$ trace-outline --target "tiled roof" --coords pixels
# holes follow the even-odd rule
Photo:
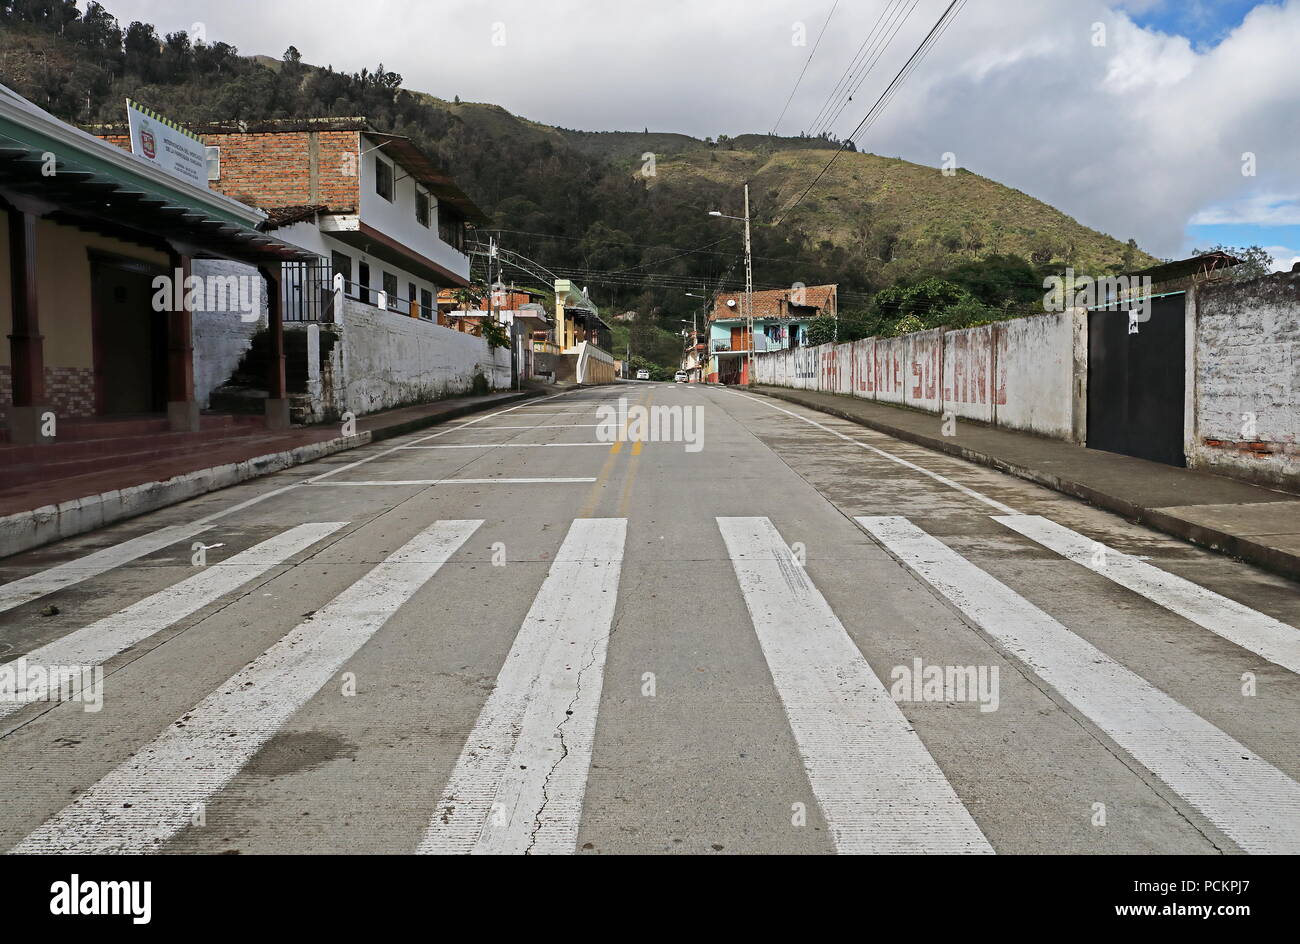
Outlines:
[[[753,316],[757,319],[771,319],[787,317],[812,317],[832,308],[837,287],[834,283],[829,285],[807,286],[799,290],[794,288],[777,290],[757,291],[753,292]],[[743,318],[744,302],[744,292],[717,295],[713,310],[710,314],[710,320],[727,320]],[[800,298],[795,292],[803,293]]]

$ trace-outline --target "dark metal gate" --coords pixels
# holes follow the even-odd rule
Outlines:
[[[1185,296],[1181,294],[1152,299],[1150,319],[1137,325],[1137,333],[1130,333],[1130,317],[1126,311],[1093,311],[1089,313],[1089,334],[1087,446],[1177,466],[1184,466],[1185,324]]]

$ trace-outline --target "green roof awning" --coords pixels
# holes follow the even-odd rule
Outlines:
[[[183,186],[168,187],[93,153],[92,149],[75,148],[31,128],[0,116],[0,195],[24,196],[51,207],[52,217],[104,233],[150,242],[164,241],[185,247],[186,252],[200,258],[223,258],[252,264],[315,259],[316,254],[268,236],[227,207],[218,194],[209,202]]]

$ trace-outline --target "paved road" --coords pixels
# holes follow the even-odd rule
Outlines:
[[[0,846],[17,851],[703,853],[955,852],[1211,853],[1300,851],[1300,599],[1292,583],[1172,540],[1033,485],[773,400],[716,388],[642,384],[577,391],[326,459],[0,562],[0,661],[87,668],[88,692],[68,682],[62,699],[25,674],[26,695],[0,705]],[[693,442],[601,442],[602,408],[621,396],[644,407],[679,407],[702,423]],[[101,711],[95,708],[94,666],[103,668]]]

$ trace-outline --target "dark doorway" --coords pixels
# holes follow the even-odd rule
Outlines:
[[[718,361],[719,367],[719,382],[726,385],[739,385],[742,379],[741,358],[737,357],[719,357]]]
[[[161,271],[141,264],[92,260],[92,302],[94,314],[94,336],[97,412],[106,415],[165,413],[167,408],[167,311],[154,311],[152,281]]]
[[[1152,300],[1150,320],[1138,323],[1136,333],[1130,333],[1127,311],[1094,311],[1089,313],[1089,337],[1087,446],[1177,466],[1184,466],[1185,326],[1185,303],[1183,293]]]

